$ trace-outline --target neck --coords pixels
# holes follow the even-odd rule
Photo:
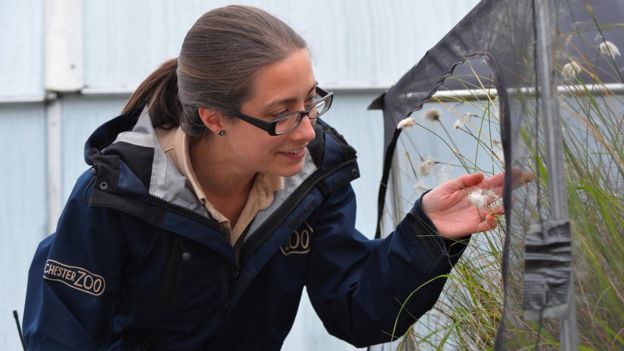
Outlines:
[[[208,136],[195,140],[190,143],[189,150],[192,167],[203,190],[211,201],[211,197],[218,199],[223,198],[235,199],[241,197],[247,198],[253,184],[256,173],[247,172],[236,167],[229,157],[229,153],[225,150],[225,146],[214,140],[214,136]]]

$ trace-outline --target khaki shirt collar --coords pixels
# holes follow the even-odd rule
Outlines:
[[[246,204],[235,224],[234,228],[231,228],[230,221],[213,206],[208,200],[198,180],[191,164],[189,148],[190,142],[189,136],[183,132],[182,128],[178,127],[168,131],[159,130],[157,134],[159,141],[165,152],[170,159],[187,179],[193,191],[211,216],[221,225],[223,229],[230,233],[230,240],[233,245],[243,232],[255,217],[258,212],[266,208],[272,203],[274,192],[284,188],[283,177],[267,173],[258,173],[256,177]],[[162,145],[163,142],[170,145]]]

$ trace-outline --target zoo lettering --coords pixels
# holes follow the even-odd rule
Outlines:
[[[305,254],[310,252],[311,237],[313,232],[312,227],[305,221],[304,224],[290,236],[288,241],[281,246],[281,250],[282,254],[286,256],[292,254]]]
[[[105,289],[105,281],[102,276],[92,273],[82,267],[70,266],[54,260],[48,259],[45,264],[43,277],[48,280],[61,282],[70,287],[80,291],[88,293],[95,296],[101,295]]]

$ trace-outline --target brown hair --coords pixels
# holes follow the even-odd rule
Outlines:
[[[185,37],[178,59],[169,59],[143,81],[132,95],[124,108],[124,113],[149,104],[149,111],[154,127],[168,129],[179,126],[189,135],[193,137],[199,136],[207,130],[199,118],[198,107],[210,108],[225,113],[238,111],[243,103],[252,96],[253,81],[260,70],[264,67],[287,58],[290,54],[298,50],[308,48],[305,40],[281,20],[260,9],[246,6],[233,5],[215,9],[204,14],[194,24]]]

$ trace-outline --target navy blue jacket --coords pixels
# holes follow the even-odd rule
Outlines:
[[[465,243],[451,242],[437,235],[431,222],[422,211],[419,201],[391,235],[382,240],[369,240],[355,229],[356,200],[349,182],[359,176],[355,152],[336,131],[320,120],[316,127],[317,138],[309,145],[305,169],[299,175],[285,179],[285,188],[276,193],[274,203],[253,220],[238,259],[226,236],[193,195],[183,178],[165,157],[156,141],[148,114],[135,111],[111,120],[96,130],[86,143],[85,158],[92,167],[79,178],[64,209],[55,233],[40,243],[30,269],[23,328],[28,350],[279,350],[293,323],[304,285],[317,313],[330,333],[356,346],[378,344],[399,336],[435,303],[445,283],[445,278],[431,279],[448,273],[465,248]]]

